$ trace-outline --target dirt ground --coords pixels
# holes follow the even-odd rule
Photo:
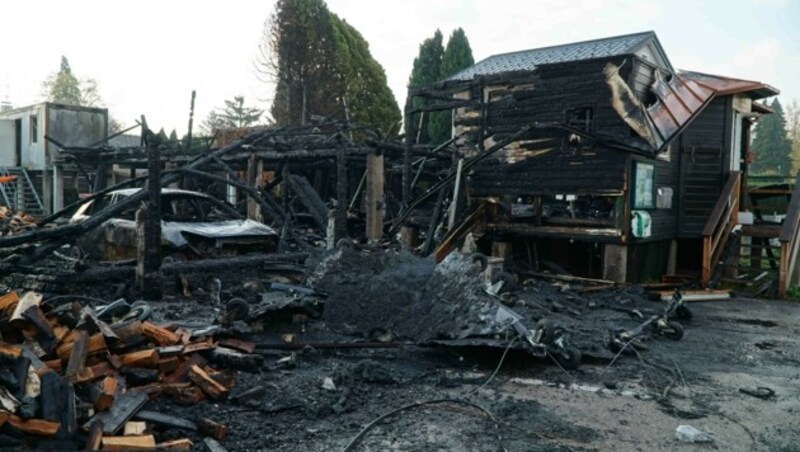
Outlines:
[[[231,450],[344,450],[354,440],[351,450],[503,450],[515,451],[560,450],[796,450],[800,437],[800,306],[791,302],[737,299],[689,304],[694,314],[680,342],[654,337],[640,353],[615,355],[605,348],[606,330],[638,324],[630,311],[657,312],[663,305],[646,299],[636,287],[584,296],[563,285],[540,282],[525,284],[512,300],[517,310],[534,321],[542,309],[570,326],[575,343],[585,352],[581,368],[567,372],[548,359],[535,358],[515,346],[504,356],[503,346],[414,345],[396,338],[355,337],[356,325],[345,335],[325,323],[331,316],[310,308],[309,298],[274,292],[261,298],[279,306],[290,302],[299,308],[266,314],[254,325],[254,340],[266,357],[264,367],[239,374],[231,402],[180,407],[167,400],[150,402],[149,408],[187,418],[206,414],[231,426],[231,434],[222,445]],[[203,304],[200,294],[189,300],[159,303],[156,310],[164,319],[213,317],[213,308]],[[382,348],[328,349],[309,347],[293,351],[272,348],[289,332],[301,343],[314,343],[392,340]],[[676,427],[686,424],[714,435],[713,443],[691,444],[676,440]],[[246,292],[236,292],[236,284],[225,283],[235,295],[258,293],[252,281],[241,284]],[[265,388],[262,396],[238,401],[237,395],[256,387]],[[775,393],[764,399],[739,391],[764,387]],[[361,299],[381,304],[351,276],[347,283],[363,291]],[[399,411],[362,432],[376,418],[404,407]],[[185,437],[187,432],[167,431],[164,436]],[[383,324],[392,323],[389,311],[379,318]],[[508,344],[504,336],[494,335],[495,344]],[[386,290],[386,285],[376,284],[376,290]]]

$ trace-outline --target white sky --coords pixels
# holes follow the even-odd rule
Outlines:
[[[195,125],[224,100],[243,93],[249,103],[257,102],[267,110],[272,90],[256,79],[252,65],[265,21],[274,9],[274,0],[240,0],[224,2],[158,1],[119,2],[86,0],[41,0],[3,5],[0,40],[0,99],[8,96],[16,107],[40,101],[42,80],[59,68],[61,54],[67,56],[75,74],[96,79],[107,108],[125,126],[145,113],[151,128],[177,129],[179,136],[186,132],[191,89],[197,89]],[[464,27],[477,60],[498,53],[649,30],[655,30],[674,67],[762,81],[781,89],[784,104],[800,95],[800,0],[568,0],[328,0],[329,8],[358,29],[370,44],[372,54],[385,68],[391,88],[402,108],[409,72],[420,43],[440,27],[446,38],[455,27]]]

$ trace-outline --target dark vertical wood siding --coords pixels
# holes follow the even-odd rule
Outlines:
[[[680,138],[681,147],[680,158],[680,187],[678,225],[678,236],[682,238],[699,237],[711,211],[712,211],[721,190],[726,172],[724,164],[728,161],[729,143],[727,122],[730,115],[730,95],[714,100],[682,134]]]

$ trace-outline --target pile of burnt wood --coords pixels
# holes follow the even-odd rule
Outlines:
[[[169,428],[201,433],[211,449],[227,435],[227,427],[211,419],[201,418],[195,420],[179,419],[146,410],[148,401],[165,396],[180,404],[193,404],[205,399],[217,401],[227,399],[235,380],[234,367],[260,368],[264,357],[253,353],[254,343],[235,339],[214,340],[213,335],[217,328],[194,331],[168,324],[160,325],[147,321],[152,309],[145,303],[128,303],[122,300],[94,308],[78,304],[75,297],[57,296],[45,301],[40,293],[27,292],[20,296],[13,291],[0,296],[0,428],[0,440],[5,446],[36,447],[70,450],[83,447],[87,450],[122,450],[152,448],[189,449],[193,444],[188,438],[159,441],[159,431]]]

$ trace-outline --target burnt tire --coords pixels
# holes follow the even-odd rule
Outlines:
[[[501,281],[503,282],[502,288],[500,289],[500,293],[511,292],[516,291],[516,280],[513,275],[507,272],[502,272],[492,277],[492,284],[496,284]]]
[[[232,298],[226,305],[226,318],[230,321],[243,320],[247,320],[249,316],[250,310],[250,305],[244,300],[240,298]]]
[[[479,271],[481,272],[485,271],[488,266],[488,260],[487,256],[486,256],[481,253],[474,253],[469,256],[470,263],[479,265]]]
[[[675,317],[681,320],[687,321],[691,321],[693,314],[690,308],[684,305],[681,305],[676,308],[675,313]]]
[[[575,346],[565,346],[564,348],[551,354],[558,364],[566,370],[573,370],[578,368],[581,363],[581,353]]]
[[[666,329],[662,330],[662,335],[667,338],[676,341],[681,340],[684,334],[684,330],[681,324],[677,322],[671,321],[667,323]]]

